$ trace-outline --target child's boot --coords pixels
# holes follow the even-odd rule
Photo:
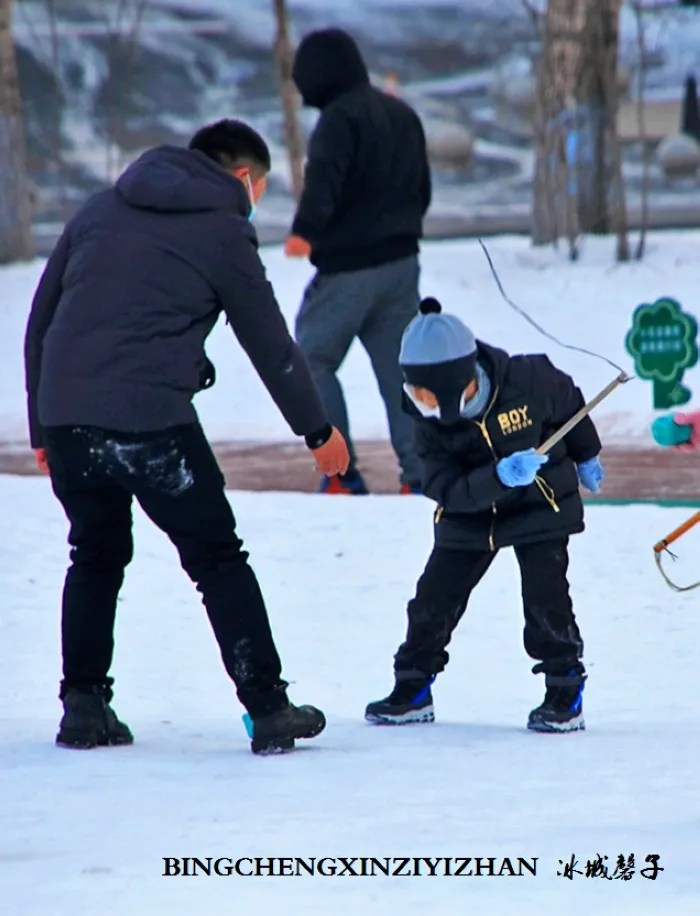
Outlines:
[[[583,665],[579,663],[564,673],[546,673],[544,664],[540,663],[534,666],[533,673],[545,673],[546,694],[542,704],[530,712],[527,725],[528,729],[540,732],[566,732],[586,729],[582,706],[582,695],[587,676]]]
[[[431,723],[435,721],[433,701],[431,691],[431,685],[435,678],[430,676],[421,678],[397,679],[395,686],[390,695],[381,700],[372,702],[366,707],[365,718],[368,722],[381,725],[399,725],[419,723]]]

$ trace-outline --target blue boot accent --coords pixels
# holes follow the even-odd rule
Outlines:
[[[337,475],[332,477],[324,476],[318,492],[330,495],[368,495],[368,490],[363,479],[361,474],[355,468],[349,471],[344,475]]]
[[[431,688],[436,676],[432,676],[426,681],[423,677],[418,684],[416,679],[406,679],[396,681],[394,689],[390,695],[384,699],[368,704],[365,711],[365,719],[373,724],[384,725],[401,725],[419,723],[431,723],[435,721],[434,709]]]

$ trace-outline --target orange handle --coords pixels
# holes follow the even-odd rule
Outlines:
[[[654,546],[654,552],[657,554],[661,553],[666,547],[675,541],[700,521],[700,512],[693,515]]]

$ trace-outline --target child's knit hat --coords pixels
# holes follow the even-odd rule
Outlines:
[[[473,332],[454,315],[443,314],[441,305],[435,298],[429,297],[420,302],[419,313],[408,325],[403,335],[399,358],[405,381],[409,386],[425,388],[435,395],[440,406],[440,415],[443,420],[453,422],[459,415],[460,403],[464,389],[475,379],[477,359],[477,343]]]

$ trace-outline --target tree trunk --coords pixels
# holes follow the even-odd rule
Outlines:
[[[288,20],[285,0],[274,0],[277,29],[274,50],[278,89],[280,94],[283,112],[285,144],[288,152],[293,196],[298,201],[301,195],[303,186],[303,169],[304,145],[298,115],[299,98],[292,77],[293,51],[289,37]]]
[[[11,0],[0,0],[0,264],[31,259],[34,255],[31,221],[30,191],[26,167],[26,152],[22,111],[11,22]]]
[[[533,243],[540,244],[554,243],[563,233],[569,237],[573,257],[575,241],[581,232],[608,233],[614,228],[619,232],[621,254],[626,244],[626,210],[622,171],[622,157],[617,132],[618,82],[617,67],[620,0],[549,0],[544,23],[538,79],[535,130],[535,171],[533,213]]]
[[[597,0],[549,0],[541,34],[541,51],[537,67],[537,80],[534,131],[535,166],[533,212],[533,244],[540,245],[556,242],[563,233],[573,240],[578,234],[576,207],[572,205],[573,176],[569,167],[568,138],[570,123],[576,112],[576,89],[583,47],[583,33],[586,20]]]
[[[617,68],[620,8],[621,0],[597,0],[586,24],[584,39],[585,58],[580,72],[578,102],[588,113],[589,157],[582,164],[584,174],[580,183],[579,210],[583,230],[598,234],[608,234],[619,222],[619,209],[624,206],[624,195],[621,180],[621,155],[617,133],[618,92],[618,73]]]

